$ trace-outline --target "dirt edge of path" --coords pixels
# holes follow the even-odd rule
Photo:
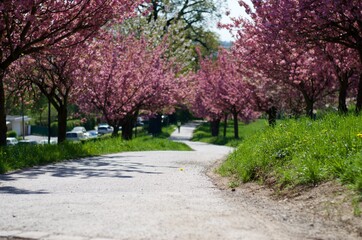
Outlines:
[[[336,181],[327,182],[314,187],[306,188],[308,187],[293,189],[293,190],[277,194],[272,188],[254,182],[241,184],[235,188],[230,188],[230,183],[233,179],[221,176],[214,171],[223,163],[225,159],[220,159],[206,170],[206,174],[211,180],[216,187],[223,191],[228,200],[239,206],[246,207],[252,211],[259,213],[267,217],[272,221],[278,221],[284,224],[289,231],[299,232],[301,236],[307,232],[310,239],[339,239],[338,235],[344,239],[362,239],[362,217],[354,216],[354,207],[353,199],[357,197],[354,192]],[[362,203],[359,201],[359,208],[362,209]]]

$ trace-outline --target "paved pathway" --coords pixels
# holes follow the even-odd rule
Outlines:
[[[226,199],[224,193],[216,188],[205,174],[205,169],[217,160],[226,156],[232,149],[221,146],[215,146],[185,141],[191,137],[194,125],[181,126],[181,132],[172,134],[172,140],[184,141],[196,151],[180,152],[173,151],[159,152],[129,152],[85,159],[40,167],[5,175],[0,175],[0,239],[4,239],[8,236],[13,236],[40,239],[168,239],[290,239],[269,222],[265,222],[261,216],[257,216],[246,209],[237,208]]]

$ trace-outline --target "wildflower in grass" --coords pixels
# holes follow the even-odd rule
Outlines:
[[[358,133],[357,136],[358,138],[362,138],[362,133]]]

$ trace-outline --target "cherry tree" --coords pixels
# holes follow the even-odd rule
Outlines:
[[[129,15],[139,3],[139,1],[115,0],[100,0],[51,1],[37,0],[32,1],[16,0],[5,0],[0,2],[0,36],[1,40],[0,57],[0,145],[6,145],[6,135],[5,92],[4,77],[10,65],[18,59],[26,55],[42,51],[54,46],[62,48],[76,44],[83,41],[97,32],[100,27],[104,25],[111,19],[121,20]]]
[[[255,111],[255,102],[253,96],[253,87],[244,78],[237,63],[226,49],[220,49],[216,61],[211,58],[200,61],[200,69],[197,74],[197,80],[203,96],[203,100],[205,103],[201,105],[207,107],[220,116],[221,111],[224,115],[229,113],[233,116],[234,124],[234,137],[239,139],[238,128],[238,119],[242,119],[244,121],[248,121],[257,117],[258,115]]]
[[[311,117],[313,116],[314,105],[326,97],[336,92],[336,83],[334,73],[331,69],[330,63],[326,58],[321,50],[317,48],[307,49],[302,47],[298,49],[292,48],[290,54],[285,53],[274,61],[268,70],[270,77],[274,77],[276,83],[280,83],[285,84],[300,92],[304,98],[306,114]]]
[[[241,30],[237,31],[239,35],[231,50],[233,56],[237,61],[239,66],[242,70],[244,76],[253,87],[253,98],[258,111],[265,112],[268,116],[269,124],[273,126],[275,124],[277,111],[289,109],[291,95],[296,97],[296,94],[284,94],[287,93],[291,93],[292,89],[280,84],[276,84],[275,79],[268,74],[268,71],[262,71],[268,69],[272,62],[266,59],[265,53],[270,49],[264,44],[262,36],[254,26],[254,25],[247,22],[244,22],[246,26]],[[266,63],[269,66],[265,66]]]
[[[320,1],[300,0],[299,5],[296,11],[298,11],[296,17],[292,22],[290,18],[287,23],[292,27],[297,35],[301,35],[306,41],[313,42],[319,41],[336,45],[341,45],[337,48],[347,49],[348,55],[348,60],[347,60],[345,51],[341,52],[332,51],[337,54],[335,62],[344,58],[344,62],[349,61],[349,71],[340,67],[343,64],[335,65],[339,75],[339,80],[341,84],[346,84],[348,77],[352,75],[351,71],[356,71],[356,70],[350,70],[353,69],[353,63],[355,59],[359,59],[359,62],[357,72],[359,74],[357,99],[356,106],[356,111],[360,112],[362,108],[362,2],[357,0],[330,1],[326,0]],[[359,58],[354,57],[359,55]]]
[[[116,34],[109,34],[100,39],[96,39],[89,48],[88,56],[82,60],[85,64],[83,79],[77,87],[77,101],[82,110],[88,112],[99,111],[114,130],[113,135],[118,135],[118,129],[122,126],[122,137],[127,140],[132,138],[132,129],[135,123],[139,111],[145,110],[149,113],[155,113],[175,103],[177,94],[177,79],[174,74],[172,61],[163,57],[165,51],[168,47],[162,44],[154,46],[143,37],[138,39],[131,35],[126,37]]]
[[[86,50],[84,44],[80,44],[73,47],[66,48],[62,51],[57,51],[53,52],[49,51],[41,53],[34,53],[19,60],[14,64],[12,65],[11,69],[15,76],[13,76],[13,81],[21,83],[28,86],[36,86],[39,90],[55,108],[58,114],[58,143],[63,142],[66,138],[66,131],[68,112],[68,105],[71,99],[74,89],[75,82],[81,80],[82,73],[80,69],[83,67],[82,62],[78,60]]]
[[[195,116],[206,119],[210,124],[211,135],[215,137],[219,135],[219,131],[221,119],[225,116],[225,114],[220,106],[214,99],[217,99],[216,92],[214,86],[210,80],[212,72],[205,69],[205,71],[201,71],[201,70],[197,73],[189,73],[188,77],[191,84],[188,89],[189,91],[186,98],[188,102],[188,106]],[[212,66],[206,66],[204,67],[210,67],[210,70],[212,69]]]
[[[320,47],[327,44],[333,48],[340,49],[348,49],[349,54],[348,61],[344,60],[343,62],[353,63],[354,56],[358,56],[359,64],[355,71],[359,75],[356,111],[359,112],[362,107],[362,77],[361,73],[362,53],[362,2],[358,0],[345,1],[347,0],[337,1],[323,0],[319,1],[309,0],[277,0],[265,1],[252,0],[255,11],[244,1],[240,1],[240,5],[244,6],[254,21],[267,30],[280,37],[278,39],[292,39],[297,42],[302,42],[316,45]],[[346,80],[341,81],[341,76],[346,77],[352,73],[349,71],[342,73],[341,63],[335,64],[335,63],[345,56],[345,52],[334,50],[328,52],[329,57],[336,59],[330,61],[334,62],[334,68],[337,72],[340,84],[340,101],[345,93],[344,89]],[[340,111],[347,111],[342,102],[340,103]],[[352,69],[352,65],[348,68]],[[240,23],[240,21],[235,22]]]
[[[331,67],[334,69],[335,76],[338,82],[338,111],[344,114],[348,112],[348,109],[346,101],[347,98],[353,90],[357,89],[358,77],[362,69],[358,60],[358,55],[356,51],[347,47],[333,43],[326,43],[324,47],[323,51],[325,55],[330,62]]]
[[[243,19],[234,19],[234,26],[242,26],[238,33],[238,39],[234,51],[239,60],[245,64],[249,70],[256,72],[268,80],[268,85],[278,85],[285,90],[296,90],[300,93],[295,96],[301,96],[304,98],[306,114],[312,117],[313,113],[314,105],[337,91],[337,78],[332,66],[331,62],[324,50],[323,45],[308,42],[298,38],[288,26],[284,28],[278,28],[278,24],[282,21],[280,15],[281,13],[279,8],[272,4],[273,0],[265,3],[255,2],[256,6],[256,14],[251,13],[253,22]],[[248,13],[252,10],[247,9]]]

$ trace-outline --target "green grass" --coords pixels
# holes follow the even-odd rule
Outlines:
[[[220,132],[218,137],[211,137],[210,124],[208,123],[204,123],[197,127],[197,128],[194,132],[193,136],[191,140],[193,141],[197,141],[209,143],[219,145],[225,145],[235,147],[239,145],[243,140],[256,133],[263,130],[263,129],[268,127],[267,121],[261,119],[256,121],[249,124],[239,123],[239,139],[235,139],[234,136],[233,122],[228,120],[226,135],[225,139],[223,136],[224,127],[224,123],[220,123]]]
[[[275,128],[267,127],[255,134],[249,136],[243,140],[235,152],[230,155],[227,160],[218,171],[224,176],[232,176],[236,177],[243,182],[254,181],[269,182],[279,189],[292,188],[299,185],[315,185],[322,182],[337,179],[343,183],[352,186],[362,195],[362,116],[348,116],[328,115],[321,119],[314,121],[306,118],[297,120],[290,119],[279,122]]]
[[[186,151],[191,150],[186,144],[170,141],[167,138],[175,127],[171,126],[163,129],[163,133],[156,137],[148,136],[144,131],[140,131],[137,138],[129,141],[124,141],[120,138],[105,137],[101,139],[75,143],[68,142],[58,145],[32,145],[28,146],[24,145],[15,146],[0,148],[0,173],[5,173],[9,171],[35,166],[48,164],[62,161],[70,159],[75,159],[85,157],[114,153],[130,151],[145,151],[168,150]]]

